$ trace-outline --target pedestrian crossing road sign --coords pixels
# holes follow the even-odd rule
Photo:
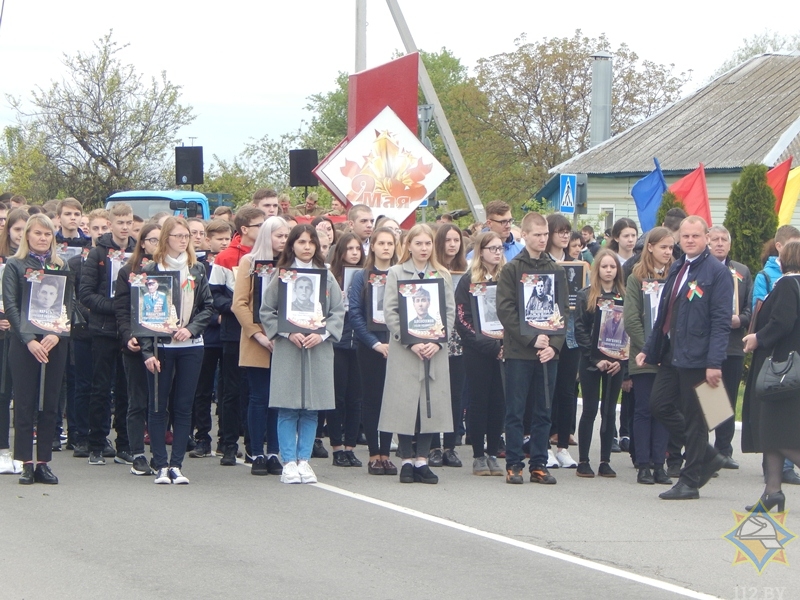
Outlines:
[[[561,213],[574,214],[576,205],[575,200],[577,185],[577,176],[574,174],[561,174],[560,177],[559,200],[559,209]]]

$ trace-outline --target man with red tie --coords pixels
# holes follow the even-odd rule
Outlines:
[[[680,225],[680,246],[686,255],[673,263],[666,281],[653,330],[636,361],[641,367],[644,363],[659,365],[651,396],[651,413],[664,424],[673,440],[685,447],[685,464],[677,484],[658,497],[667,500],[698,499],[699,490],[726,461],[708,442],[708,431],[694,387],[705,381],[714,388],[722,384],[722,364],[725,359],[731,324],[733,295],[733,281],[729,270],[712,256],[708,248],[708,226],[701,217],[689,216]]]

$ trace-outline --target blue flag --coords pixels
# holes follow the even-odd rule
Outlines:
[[[643,234],[651,229],[656,226],[655,220],[661,201],[663,193],[668,189],[658,160],[654,157],[655,170],[638,181],[633,186],[631,190],[631,194],[634,199]]]

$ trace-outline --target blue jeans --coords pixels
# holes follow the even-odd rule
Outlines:
[[[263,442],[266,432],[267,438],[267,454],[278,454],[279,448],[277,429],[278,409],[268,407],[270,388],[270,368],[246,367],[249,389],[249,405],[247,415],[247,420],[251,442],[251,456],[263,455]]]
[[[318,411],[299,409],[279,408],[278,421],[277,427],[280,453],[284,463],[310,459],[317,427]]]
[[[154,376],[148,370],[149,402],[148,429],[151,439],[151,449],[156,468],[173,467],[181,468],[190,434],[193,403],[203,357],[203,346],[175,349],[165,348],[158,353],[161,369],[159,376],[159,393],[157,413],[154,394]],[[174,436],[171,456],[168,461],[165,439],[168,417],[167,408],[173,377],[175,382],[172,410]]]
[[[505,421],[506,441],[506,463],[508,468],[514,465],[524,465],[523,441],[524,417],[528,395],[532,394],[533,406],[530,433],[530,467],[547,465],[549,438],[551,423],[550,410],[547,406],[544,377],[546,371],[548,379],[548,391],[551,405],[557,376],[557,361],[551,360],[543,365],[540,361],[517,359],[506,359],[506,417]]]
[[[89,430],[89,400],[91,392],[93,364],[92,359],[91,340],[76,340],[72,341],[72,349],[74,361],[75,394],[73,411],[76,430],[74,437],[74,441],[86,442]]]

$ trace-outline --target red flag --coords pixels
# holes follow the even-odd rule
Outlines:
[[[793,157],[791,155],[787,160],[779,164],[767,171],[767,183],[772,189],[776,197],[775,212],[779,215],[782,200],[791,167]]]
[[[673,192],[677,198],[681,200],[686,208],[687,214],[699,216],[705,219],[708,225],[712,226],[711,219],[710,208],[705,176],[704,167],[701,162],[698,168],[681,179],[669,186],[669,191]]]

